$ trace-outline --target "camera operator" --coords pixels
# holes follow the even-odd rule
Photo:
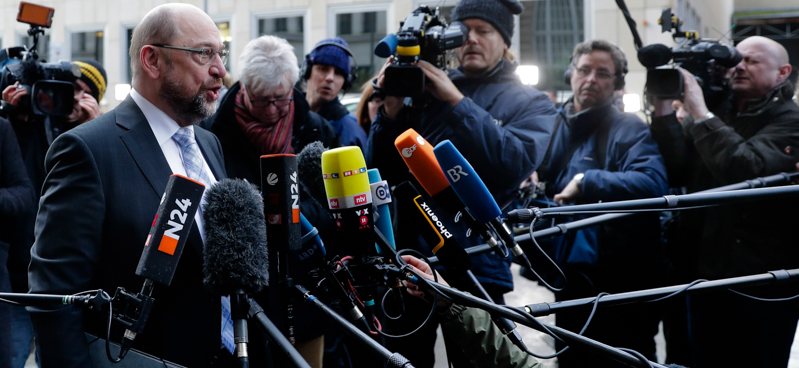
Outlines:
[[[547,154],[537,171],[539,180],[546,183],[546,195],[559,204],[580,204],[654,197],[665,195],[667,191],[666,170],[662,158],[646,124],[634,115],[620,112],[614,104],[614,92],[623,89],[628,60],[619,47],[605,40],[587,40],[574,47],[570,69],[566,75],[574,95],[561,107]],[[667,268],[660,239],[660,224],[656,214],[644,214],[637,217],[595,226],[540,241],[549,254],[562,266],[568,278],[568,284],[563,291],[555,293],[557,301],[561,301],[594,296],[602,292],[617,293],[662,286],[664,274]],[[660,319],[655,305],[615,306],[597,314],[585,335],[609,345],[635,349],[651,360],[655,360],[655,337]],[[620,364],[591,353],[571,349],[558,357],[560,367],[616,366]],[[557,313],[557,326],[577,332],[585,323],[589,311]],[[562,219],[566,222],[581,218]]]
[[[702,90],[694,76],[682,69],[684,92],[682,100],[687,115],[680,124],[672,108],[672,100],[654,100],[655,115],[650,129],[666,161],[671,187],[685,186],[692,192],[792,170],[799,159],[799,106],[791,101],[793,89],[787,79],[792,69],[785,47],[768,38],[753,36],[742,41],[736,47],[743,57],[742,61],[730,70],[731,96],[714,111],[708,111]],[[795,247],[796,201],[772,200],[735,207],[713,207],[702,210],[701,215],[689,211],[681,215],[679,246],[688,268],[695,265],[697,278],[714,279],[748,275],[780,269],[796,268],[799,264],[799,248]],[[693,362],[682,362],[696,368],[740,365],[739,351],[745,351],[755,357],[750,364],[765,367],[787,367],[790,349],[799,317],[799,301],[765,302],[726,292],[688,296],[688,330]],[[750,293],[763,298],[778,298],[796,295],[799,291],[795,284],[759,287]]]
[[[394,146],[395,137],[412,127],[434,145],[448,138],[460,150],[480,175],[499,204],[504,206],[515,198],[519,184],[535,170],[543,158],[556,116],[556,111],[548,97],[534,88],[523,85],[515,72],[517,66],[508,50],[514,25],[513,15],[521,13],[523,7],[514,0],[461,0],[454,9],[452,19],[463,22],[469,29],[468,40],[455,52],[461,66],[447,73],[424,61],[418,63],[425,75],[425,87],[432,97],[423,108],[405,106],[402,98],[387,96],[371,127],[366,156],[369,166],[379,169],[384,179],[395,184],[408,180],[414,180]],[[472,257],[473,271],[495,302],[502,303],[504,294],[513,288],[509,259],[494,254]],[[418,367],[433,366],[432,348],[435,337],[434,333],[420,344],[430,347],[430,351],[422,353],[418,347],[421,336],[415,334],[416,342],[407,350],[398,349]],[[414,244],[419,242],[415,231],[403,229],[402,214],[398,213],[397,225],[397,244]],[[467,246],[481,242],[477,235],[473,235],[462,245]],[[385,66],[378,79],[377,86],[383,88]]]
[[[19,245],[12,248],[9,253],[9,271],[12,282],[12,291],[20,293],[28,292],[27,268],[30,261],[30,249],[34,241],[34,226],[40,192],[46,175],[45,162],[45,155],[54,139],[62,133],[78,125],[97,117],[101,114],[98,101],[101,100],[106,89],[106,71],[97,61],[86,60],[73,62],[81,69],[81,77],[74,81],[74,101],[72,113],[67,117],[34,115],[30,110],[18,108],[21,99],[28,94],[27,89],[19,88],[20,82],[8,86],[2,91],[3,109],[12,125],[18,141],[23,163],[36,194],[36,199],[25,214],[14,219],[13,233],[16,238],[20,239]],[[29,317],[23,306],[12,306],[12,329],[15,333],[13,359],[15,366],[23,364],[30,354],[30,349],[33,333]],[[36,80],[36,76],[22,75],[23,80]]]

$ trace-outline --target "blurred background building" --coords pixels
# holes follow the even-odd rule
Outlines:
[[[221,34],[233,54],[227,66],[235,79],[238,55],[249,40],[264,34],[275,34],[288,39],[294,46],[300,63],[316,42],[329,37],[339,36],[346,39],[357,59],[360,77],[356,88],[378,71],[384,60],[373,55],[373,46],[388,33],[395,32],[406,15],[419,5],[439,6],[443,15],[448,17],[458,0],[280,0],[192,0],[187,2],[205,10],[217,23]],[[614,0],[524,0],[525,12],[518,17],[512,48],[520,64],[538,67],[528,69],[527,76],[539,89],[559,91],[560,100],[568,98],[570,91],[563,78],[573,46],[584,39],[601,38],[614,42],[624,50],[629,60],[626,93],[637,95],[625,99],[631,111],[638,110],[645,82],[645,68],[638,63],[630,30]],[[165,1],[95,0],[32,0],[39,4],[56,8],[53,24],[39,45],[40,55],[50,61],[74,59],[96,59],[106,67],[110,89],[101,105],[106,111],[117,105],[128,94],[130,78],[128,48],[132,30],[146,12]],[[696,30],[703,37],[732,42],[754,34],[770,37],[787,46],[793,60],[799,60],[799,7],[794,0],[776,0],[765,2],[754,0],[626,0],[644,44],[663,43],[672,46],[676,45],[668,33],[662,33],[658,20],[663,9],[668,8],[685,23],[684,29]],[[3,48],[30,43],[26,25],[15,21],[19,2],[15,0],[0,0],[0,44]]]

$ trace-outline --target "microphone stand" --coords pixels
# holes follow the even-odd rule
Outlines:
[[[309,368],[311,367],[304,359],[289,340],[285,337],[277,326],[267,317],[262,308],[254,299],[248,299],[249,306],[248,317],[252,320],[256,321],[261,327],[271,342],[275,343],[287,356],[292,361],[294,366],[300,368]]]
[[[687,284],[614,294],[604,295],[598,301],[599,305],[617,305],[650,301],[655,298],[681,292],[693,293],[713,291],[717,289],[724,289],[737,286],[744,287],[760,285],[777,284],[796,280],[799,276],[799,268],[790,270],[779,270],[761,274],[708,281],[701,282],[694,285]],[[535,317],[545,316],[554,313],[573,310],[582,307],[590,306],[597,302],[595,297],[584,298],[559,302],[530,304],[524,307],[525,311]]]
[[[545,237],[566,234],[570,231],[578,230],[597,225],[609,221],[636,215],[635,213],[610,213],[562,224],[533,232],[533,238]],[[799,171],[787,173],[781,173],[765,177],[747,180],[743,182],[697,192],[694,194],[705,193],[712,193],[746,189],[761,188],[789,184],[794,181],[799,180]],[[483,254],[493,251],[492,247],[486,244],[466,248],[466,252],[471,256]],[[530,234],[524,234],[514,237],[518,243],[527,245],[532,242]],[[437,257],[429,257],[430,265],[437,265],[439,261]]]
[[[629,353],[564,329],[538,321],[532,316],[504,306],[497,305],[458,290],[426,279],[418,278],[412,273],[399,270],[394,270],[403,274],[405,279],[412,282],[423,280],[423,286],[434,292],[438,292],[466,306],[479,308],[488,312],[492,315],[497,315],[540,331],[562,340],[568,344],[593,350],[619,362],[634,367],[648,368],[650,367],[667,368],[657,363],[649,361],[643,361],[639,358]]]
[[[311,303],[318,311],[324,315],[331,321],[342,329],[344,332],[370,349],[378,353],[386,362],[386,367],[393,368],[413,368],[413,365],[404,357],[398,353],[392,353],[384,347],[362,332],[330,308],[324,304],[301,285],[295,285],[296,290],[300,292],[305,300]]]

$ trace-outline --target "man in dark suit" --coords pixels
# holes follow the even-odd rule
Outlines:
[[[187,4],[165,4],[150,11],[134,31],[130,50],[133,78],[131,95],[115,109],[94,120],[62,134],[53,143],[46,157],[47,178],[44,183],[29,274],[30,293],[71,294],[85,290],[102,289],[112,293],[119,285],[136,293],[144,280],[134,274],[154,215],[171,173],[196,177],[208,186],[225,177],[221,146],[214,135],[194,125],[214,113],[219,90],[226,72],[223,60],[227,55],[214,22],[200,10]],[[171,284],[167,287],[156,285],[154,293],[155,303],[145,329],[135,340],[134,347],[157,357],[188,367],[225,366],[219,363],[231,358],[221,352],[221,299],[207,291],[202,283],[203,226],[200,209]],[[70,306],[54,310],[30,308],[41,367],[91,367],[88,345],[84,331],[105,338],[105,314],[85,313],[79,308]],[[175,137],[185,131],[197,141],[189,153]],[[112,340],[120,339],[122,329],[112,329]],[[187,161],[200,167],[197,171]]]

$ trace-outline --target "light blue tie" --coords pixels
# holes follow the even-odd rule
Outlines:
[[[207,188],[211,185],[211,181],[204,169],[204,160],[196,142],[193,130],[184,126],[178,130],[172,137],[180,146],[183,163],[187,176],[204,184]],[[231,316],[231,310],[230,301],[228,296],[222,296],[221,301],[222,310],[221,311],[221,332],[222,344],[232,355],[235,349],[234,340],[234,335]]]

